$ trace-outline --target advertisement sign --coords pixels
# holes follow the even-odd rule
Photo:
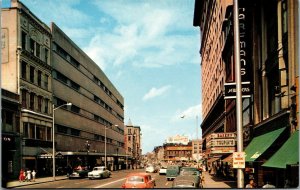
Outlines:
[[[208,140],[209,141],[211,139],[219,139],[232,138],[236,138],[236,134],[234,133],[213,133],[209,135]]]
[[[209,149],[209,153],[212,154],[218,154],[231,153],[235,152],[235,147],[213,147]]]
[[[245,168],[245,152],[234,152],[233,155],[233,168]]]
[[[236,97],[236,83],[226,83],[224,84],[225,90],[225,95],[224,99],[235,99]],[[242,88],[241,86],[242,90],[241,88],[242,94],[242,98],[250,98],[252,93],[251,90],[251,86],[250,82],[242,82]]]
[[[207,143],[207,147],[227,147],[234,146],[236,145],[235,140],[236,139],[212,139]]]

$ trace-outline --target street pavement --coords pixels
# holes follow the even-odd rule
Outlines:
[[[236,181],[224,180],[226,179],[216,177],[212,175],[211,175],[207,172],[203,172],[204,178],[203,188],[220,189],[232,188],[236,188]],[[36,184],[49,182],[53,181],[53,177],[44,177],[42,178],[38,178],[34,181],[36,182],[20,182],[17,180],[8,182],[7,187],[7,188],[11,188],[20,187],[22,188],[26,186]],[[56,181],[69,179],[68,178],[67,176],[66,176],[56,176]],[[115,172],[126,172],[123,170],[118,170],[120,171],[113,171]],[[127,170],[129,171],[125,171],[128,172],[131,170]]]

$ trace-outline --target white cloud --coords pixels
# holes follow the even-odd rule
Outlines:
[[[202,107],[201,104],[199,104],[195,106],[192,106],[182,111],[180,110],[179,109],[173,117],[172,117],[171,121],[174,121],[172,122],[178,121],[182,119],[193,120],[198,116],[198,120],[199,118],[201,122]]]
[[[144,95],[143,100],[145,101],[152,98],[163,95],[164,94],[172,87],[169,85],[166,86],[164,86],[160,88],[154,88],[156,87],[151,88],[151,90],[147,93]]]

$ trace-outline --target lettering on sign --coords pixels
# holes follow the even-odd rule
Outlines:
[[[207,147],[211,147],[220,146],[222,147],[235,146],[236,142],[235,144],[235,139],[211,139],[209,142],[208,140]]]
[[[245,168],[245,152],[234,152],[233,155],[233,168]]]

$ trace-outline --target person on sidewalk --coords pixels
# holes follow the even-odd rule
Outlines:
[[[32,172],[32,177],[34,183],[36,177],[36,173],[34,169]]]
[[[27,175],[26,180],[27,182],[31,182],[31,171],[29,170],[27,170]]]
[[[22,168],[20,171],[19,178],[19,182],[23,182],[25,179],[24,171]]]
[[[256,185],[253,179],[251,179],[248,184],[247,184],[245,188],[256,188]]]

